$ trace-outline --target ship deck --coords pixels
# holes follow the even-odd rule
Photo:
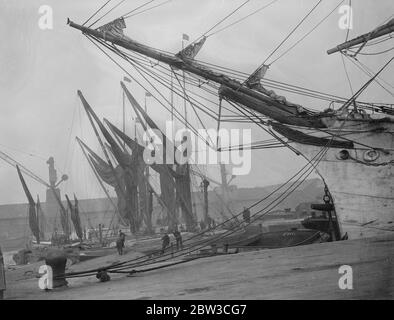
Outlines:
[[[38,279],[26,276],[26,271],[16,270],[7,272],[8,284],[5,299],[172,299],[298,299],[394,299],[394,235],[384,237],[353,240],[277,249],[253,251],[207,257],[171,267],[134,275],[130,277],[123,275],[111,275],[111,282],[99,283],[95,277],[69,279],[69,287],[45,292],[38,288]],[[338,268],[343,265],[352,266],[353,276],[353,289],[340,289],[338,283],[341,275]],[[87,268],[100,261],[90,261],[76,265],[80,269]],[[120,256],[102,258],[119,260]],[[38,264],[29,268],[38,269]],[[125,255],[122,259],[131,257]]]

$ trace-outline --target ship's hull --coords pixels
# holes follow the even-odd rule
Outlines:
[[[338,120],[328,123],[329,127],[325,132],[298,127],[297,129],[306,134],[321,137],[331,137],[327,132],[336,135],[335,139],[342,136],[355,142],[353,149],[329,148],[317,165],[317,169],[324,179],[332,196],[342,236],[347,234],[350,239],[369,237],[394,232],[394,172],[393,168],[394,162],[394,124],[392,120],[371,122],[364,119],[354,120]],[[295,147],[311,160],[321,151],[323,146],[314,146],[296,142]],[[377,147],[385,150],[376,150]]]

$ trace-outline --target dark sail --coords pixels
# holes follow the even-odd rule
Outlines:
[[[159,173],[160,181],[161,199],[167,211],[168,221],[167,221],[173,228],[177,223],[175,212],[175,208],[176,204],[174,182],[173,177],[170,170],[172,170],[168,165],[164,164],[151,164],[152,169]],[[143,166],[145,163],[143,159],[143,155],[144,147],[139,144],[125,134],[115,126],[107,120],[105,120],[106,124],[110,127],[111,131],[124,141],[128,147],[132,150],[134,156]],[[141,182],[140,186],[143,191],[143,196],[146,197],[148,191],[145,180],[145,185]],[[144,205],[144,216],[147,216],[149,207]],[[138,171],[141,175],[145,171],[142,169]],[[146,223],[150,224],[151,223],[148,217]],[[144,181],[144,177],[140,176],[140,180]],[[150,225],[147,225],[149,230]]]
[[[16,166],[17,170],[23,189],[28,200],[29,205],[28,212],[29,225],[32,232],[32,233],[36,239],[37,243],[40,243],[40,234],[38,217],[36,211],[36,206],[31,194],[27,186],[25,181],[19,168],[19,166]]]
[[[126,195],[125,197],[127,202],[129,205],[130,211],[132,218],[131,222],[132,232],[136,232],[140,228],[141,224],[141,217],[139,213],[138,187],[140,183],[141,177],[142,172],[137,159],[135,159],[127,153],[119,149],[120,155],[123,159],[127,159],[123,164],[119,164],[119,166],[122,170],[123,173],[120,179],[122,179],[125,187],[124,191]],[[112,147],[110,145],[110,150],[118,161],[118,157],[115,154]]]
[[[74,204],[73,206],[67,195],[65,195],[68,205],[70,212],[71,221],[73,222],[74,228],[79,239],[80,239],[81,242],[83,238],[83,234],[82,227],[79,214],[78,201],[75,195],[74,196]]]
[[[119,165],[123,170],[122,180],[115,171],[113,175],[117,181],[118,190],[122,195],[126,203],[126,214],[125,218],[129,221],[130,231],[134,233],[138,230],[139,224],[138,209],[137,188],[138,184],[137,177],[134,170],[130,170],[130,165],[133,166],[132,160],[129,155],[125,154],[114,139],[101,122],[91,107],[83,96],[81,91],[77,92],[89,117],[92,117],[100,129],[107,142],[110,144],[111,150]],[[114,170],[111,164],[110,168],[113,172]]]
[[[36,211],[37,216],[38,220],[38,224],[40,233],[40,239],[45,239],[46,225],[47,224],[45,216],[41,206],[40,200],[38,195],[37,194]]]
[[[107,184],[113,187],[115,192],[117,196],[117,203],[118,211],[121,217],[125,220],[129,222],[128,218],[131,213],[130,199],[126,198],[126,186],[124,180],[124,170],[118,165],[113,171],[110,166],[102,159],[88,147],[85,144],[84,147],[89,153],[89,158],[96,172],[101,179]]]
[[[156,165],[156,169],[152,164],[153,169],[160,173],[160,183],[163,201],[167,204],[169,211],[173,212],[169,222],[174,226],[177,222],[176,213],[177,203],[180,206],[188,228],[190,230],[194,229],[195,223],[192,212],[189,165],[184,165],[176,164],[176,168],[175,170],[169,165],[164,164],[160,165]],[[122,82],[121,85],[127,97],[132,105],[144,128],[146,131],[147,127],[142,121],[141,116],[143,117],[149,127],[161,131],[163,138],[163,147],[165,151],[167,145],[169,150],[174,150],[174,153],[179,152],[172,143],[143,109],[128,90]],[[171,185],[171,193],[169,189]]]
[[[160,174],[160,182],[161,198],[167,209],[168,217],[167,223],[170,229],[174,230],[178,222],[176,216],[176,208],[175,185],[174,178],[172,174],[173,170],[169,165],[164,164],[162,165],[156,165],[151,167]],[[131,103],[136,112],[139,119],[145,130],[147,129],[146,125],[142,121],[140,114],[141,113],[150,128],[160,130],[156,124],[153,121],[144,111],[138,103],[124,85],[125,84],[121,83],[122,86],[125,91],[127,97]],[[171,143],[163,134],[164,140],[164,144],[163,148],[166,149],[166,143]]]
[[[188,231],[194,230],[196,226],[196,222],[192,212],[192,205],[190,173],[189,168],[189,164],[185,163],[187,164],[177,165],[175,174],[176,188],[176,193],[177,203],[181,209],[182,215],[186,223],[186,227]]]

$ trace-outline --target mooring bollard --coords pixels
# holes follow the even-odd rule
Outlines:
[[[64,277],[67,260],[67,256],[66,255],[63,251],[59,250],[52,250],[47,253],[46,259],[45,257],[45,262],[52,270],[52,275],[53,279],[52,286],[54,288],[56,288],[69,285],[68,284],[68,283]]]
[[[106,282],[111,280],[110,276],[108,274],[105,270],[101,270],[96,274],[96,278],[99,279],[100,282]]]

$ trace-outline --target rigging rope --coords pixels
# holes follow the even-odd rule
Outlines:
[[[145,9],[141,11],[137,12],[133,14],[127,15],[129,16],[124,16],[125,19],[128,18],[138,15],[151,10],[164,5],[174,0],[168,0],[166,1],[165,1],[161,3],[151,7]]]
[[[271,62],[272,65],[284,56],[301,42],[308,36],[316,29],[329,17],[330,17],[333,12],[342,4],[344,0],[341,0],[335,7],[332,11],[330,11],[328,15],[327,15],[317,24],[307,33],[295,43],[288,49],[284,52],[281,55]]]
[[[321,161],[324,149],[323,147],[320,152],[319,152],[305,165],[295,174],[291,177],[284,183],[276,188],[263,198],[257,201],[248,207],[249,210],[255,207],[264,201],[268,199],[298,176],[301,176],[288,188],[280,195],[284,195],[286,191],[287,191],[306,173],[301,173],[305,170],[310,170],[306,169],[311,165],[312,161]],[[144,262],[151,260],[149,255],[144,255],[144,256],[136,258],[103,268],[83,271],[66,274],[66,277],[70,277],[76,275],[81,275],[98,271],[99,270],[107,270],[124,266],[128,263],[134,262],[145,258],[149,258]],[[228,219],[217,225],[216,228],[221,226],[225,226],[228,222],[233,221],[235,217],[239,217],[244,212],[242,211],[234,217]],[[194,235],[188,239],[185,240],[184,243],[189,242],[189,241],[206,233],[209,230],[207,230]],[[254,216],[269,207],[277,198],[267,206],[253,215]],[[185,247],[184,249],[180,250],[180,252],[190,251],[190,247]],[[210,239],[208,239],[208,243],[213,241]],[[164,254],[163,256],[168,256],[168,254]],[[307,178],[306,176],[305,178],[301,183]],[[313,170],[307,175],[313,172]],[[217,241],[217,238],[213,239]],[[315,169],[315,167],[311,168]],[[196,244],[198,245],[202,243]]]
[[[108,47],[106,43],[101,43],[98,39],[86,35],[91,42],[97,47],[120,68],[132,79],[141,87],[147,92],[151,94],[156,101],[158,102],[168,111],[170,110],[163,102],[154,95],[139,81],[134,77],[122,66],[115,60],[106,52],[95,43],[92,39],[96,40],[102,44],[108,49],[116,53],[114,48],[112,48]],[[167,103],[169,103],[168,99],[164,97],[162,93],[158,90],[156,86],[153,86],[151,82],[144,76],[138,68],[136,68],[137,71],[151,86]],[[200,136],[193,126],[189,126],[192,128],[193,133],[194,133],[198,136]],[[178,120],[182,122],[177,114],[175,116]],[[180,114],[176,109],[175,112]],[[182,114],[180,117],[182,118]],[[186,119],[183,121],[187,121]]]
[[[192,44],[201,39],[205,36],[211,31],[227,19],[240,9],[249,2],[250,2],[250,0],[246,0],[239,6],[230,13],[223,18],[207,31],[198,38],[196,39],[192,42],[190,43]]]
[[[141,8],[142,8],[147,5],[155,1],[156,0],[150,0],[132,10],[128,12],[121,17],[126,18],[128,18],[130,14],[136,11]]]
[[[344,58],[342,54],[340,55],[343,66],[345,73],[349,86],[350,90],[352,95],[354,95],[354,92],[351,82],[346,66]]]
[[[354,59],[350,59],[347,55],[345,55],[356,67],[369,77],[372,77],[373,75],[373,71],[368,68],[357,59],[353,58]],[[374,81],[383,89],[392,96],[394,97],[394,94],[388,89],[380,83],[377,79],[378,79],[384,82],[393,88],[393,86],[389,84],[389,83],[385,81],[380,77],[376,77]]]
[[[394,59],[394,55],[375,75],[368,81],[351,97],[339,110],[342,110],[348,108],[357,98],[376,78]]]
[[[199,243],[190,245],[192,246],[179,251],[186,251],[190,254],[192,252],[198,251],[207,246],[233,234],[246,226],[251,224],[258,219],[261,219],[261,217],[271,212],[269,211],[262,213],[265,210],[272,210],[285,200],[289,195],[297,189],[299,185],[303,183],[309,175],[313,172],[314,168],[309,168],[281,194],[262,209],[252,214],[250,222],[243,224],[239,223],[232,227],[226,232],[217,236],[213,237],[213,239],[208,239]],[[136,265],[125,265],[114,269],[120,270],[129,268]],[[174,254],[170,254],[171,256],[166,259],[159,261],[161,262],[169,260],[174,258]],[[137,266],[142,266],[152,264],[148,262],[144,264],[137,264]],[[243,211],[238,214],[231,219],[236,218],[241,215]],[[182,253],[175,256],[178,257],[183,255],[186,253]],[[289,192],[286,196],[286,194],[289,190]],[[322,153],[320,151],[318,154]],[[275,204],[278,200],[279,202]],[[269,207],[273,205],[270,209]]]
[[[87,23],[102,10],[111,0],[107,0],[98,10],[95,10],[97,11],[93,13],[82,25],[83,26]]]
[[[121,0],[120,2],[113,7],[107,12],[103,15],[101,16],[91,24],[87,27],[90,28],[95,24],[101,20],[101,19],[105,17],[111,12],[125,2],[127,0]]]
[[[207,35],[207,37],[208,37],[212,36],[229,28],[243,21],[251,16],[256,14],[266,8],[270,6],[280,0],[274,0],[269,3],[263,6],[249,14],[243,17],[228,25],[218,30]]]
[[[356,54],[361,55],[370,56],[383,54],[391,51],[394,50],[394,47],[391,47],[391,48],[378,52],[368,53],[366,53],[360,52]],[[347,51],[352,53],[355,54],[357,53],[351,50],[347,50]]]
[[[268,56],[259,67],[255,70],[251,76],[251,77],[255,75],[256,75],[256,73],[268,60],[283,44],[283,43],[287,41],[287,40],[298,28],[309,16],[318,6],[322,1],[323,0],[319,0],[315,5],[307,14],[291,31],[281,42]]]

